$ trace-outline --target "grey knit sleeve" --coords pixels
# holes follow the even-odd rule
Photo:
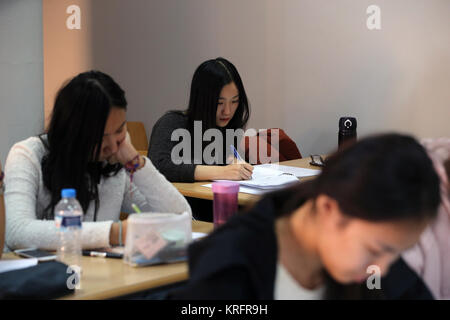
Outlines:
[[[195,180],[194,175],[196,164],[193,164],[191,159],[190,163],[175,164],[172,158],[172,150],[181,141],[172,141],[172,133],[177,129],[183,129],[187,130],[187,117],[181,113],[175,112],[169,112],[164,115],[158,120],[154,126],[150,137],[148,155],[154,166],[171,182],[194,182]]]

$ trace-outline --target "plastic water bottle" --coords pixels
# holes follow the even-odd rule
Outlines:
[[[62,199],[58,203],[55,208],[54,217],[56,225],[59,231],[59,242],[57,248],[57,259],[69,266],[77,266],[81,272],[81,257],[82,251],[81,242],[82,222],[83,210],[76,198],[76,189],[63,189],[61,192]]]

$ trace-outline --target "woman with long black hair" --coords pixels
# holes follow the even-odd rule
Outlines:
[[[133,213],[132,203],[136,204],[142,211],[152,211],[182,213],[191,210],[185,198],[161,175],[148,158],[139,155],[131,143],[127,133],[126,120],[126,111],[127,103],[124,92],[110,76],[98,71],[90,71],[78,75],[65,85],[57,94],[50,123],[45,134],[27,139],[16,144],[11,149],[5,166],[6,184],[5,196],[6,214],[6,243],[10,249],[29,247],[36,247],[46,249],[56,249],[57,230],[53,221],[54,209],[60,198],[62,188],[74,188],[84,212],[82,239],[82,248],[97,248],[124,243],[126,237],[127,221],[119,221],[120,212]]]
[[[233,216],[228,222],[207,237],[191,245],[189,249],[189,267],[190,279],[186,286],[171,293],[169,297],[177,299],[294,299],[397,298],[432,298],[431,294],[417,275],[398,258],[402,252],[416,243],[424,229],[435,219],[440,201],[439,179],[424,148],[413,137],[395,134],[388,134],[364,139],[328,157],[322,172],[317,178],[265,196],[245,213]],[[375,279],[369,288],[366,279],[373,273],[380,281],[380,286]]]
[[[227,165],[231,153],[230,146],[226,142],[226,133],[227,129],[235,130],[244,129],[249,118],[250,112],[247,96],[240,76],[235,66],[223,57],[203,62],[195,71],[192,80],[188,107],[186,111],[171,111],[162,116],[156,123],[153,128],[149,144],[148,154],[157,169],[171,182],[189,182],[220,179],[235,180],[245,180],[250,178],[254,167],[243,161],[234,162]],[[212,152],[212,162],[205,158],[205,151],[210,142],[203,139],[204,133],[210,129],[215,129],[220,134],[220,149]],[[173,152],[180,141],[172,140],[175,130],[184,130],[189,136],[188,147],[178,152]],[[238,135],[231,143],[237,150],[240,143]]]

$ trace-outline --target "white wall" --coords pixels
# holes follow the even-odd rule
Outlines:
[[[118,0],[96,0],[92,5],[92,50],[94,67],[109,73],[115,78],[126,91],[129,104],[129,120],[144,121],[149,136],[152,126],[164,112],[173,109],[185,109],[187,105],[191,78],[197,66],[205,60],[222,56],[232,61],[237,67],[242,77],[254,111],[252,117],[253,126],[265,122],[264,82],[266,61],[266,42],[264,29],[266,9],[263,1],[221,0],[208,1],[204,0],[136,0],[125,2]]]
[[[306,153],[324,152],[336,146],[337,119],[344,114],[357,116],[360,135],[387,130],[397,130],[421,136],[450,136],[450,43],[449,39],[450,23],[450,1],[443,0],[365,1],[336,1],[312,0],[308,1],[283,1],[283,8],[271,1],[275,13],[272,26],[281,37],[276,46],[282,48],[279,55],[271,55],[268,60],[269,65],[276,66],[268,76],[274,79],[265,89],[270,92],[270,86],[281,81],[278,91],[270,95],[272,102],[265,106],[267,111],[281,98],[282,107],[280,112],[273,112],[273,124],[268,121],[270,112],[268,111],[265,125],[278,125],[287,129]],[[382,30],[370,32],[366,27],[366,8],[375,2],[381,8]]]
[[[450,117],[450,1],[444,0],[244,0],[94,0],[85,14],[90,29],[80,32],[90,32],[93,67],[109,73],[126,89],[129,105],[129,120],[144,121],[149,135],[155,121],[167,110],[186,108],[192,73],[203,60],[222,56],[232,61],[241,73],[252,107],[252,114],[249,126],[254,128],[281,127],[296,141],[303,155],[328,152],[337,146],[337,125],[339,116],[350,115],[358,117],[358,136],[386,130],[395,130],[412,133],[420,137],[450,136],[448,121]],[[382,31],[369,31],[366,27],[366,9],[373,3],[381,7]]]
[[[27,137],[41,133],[43,129],[43,65],[42,42],[42,1],[30,0],[0,0],[0,7],[0,161],[4,164],[9,149],[14,143]]]

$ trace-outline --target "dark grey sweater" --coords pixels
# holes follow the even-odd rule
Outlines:
[[[180,111],[170,111],[163,115],[155,124],[152,131],[149,144],[148,156],[156,168],[171,182],[195,182],[194,175],[196,164],[209,165],[225,165],[228,157],[232,155],[228,145],[222,142],[222,149],[220,154],[217,154],[217,158],[211,163],[205,163],[202,158],[203,152],[211,141],[200,141],[202,154],[194,162],[194,152],[193,148],[194,139],[191,135],[191,155],[189,163],[176,164],[172,161],[171,154],[174,147],[181,142],[182,137],[179,141],[171,141],[171,137],[174,130],[179,129],[184,129],[189,130],[188,116]],[[226,142],[226,128],[217,128],[221,132],[223,141]],[[176,160],[182,160],[183,154],[178,155],[175,149],[175,156]],[[236,148],[239,144],[241,138],[236,138],[233,143]],[[212,156],[216,155],[216,149],[211,150]]]
[[[177,141],[171,141],[171,136],[173,131],[180,128],[188,129],[188,120],[187,116],[180,112],[168,112],[159,119],[153,127],[149,143],[148,156],[156,168],[171,182],[195,182],[194,173],[196,165],[192,162],[191,164],[174,164],[171,158],[171,154],[173,147],[180,143]]]

